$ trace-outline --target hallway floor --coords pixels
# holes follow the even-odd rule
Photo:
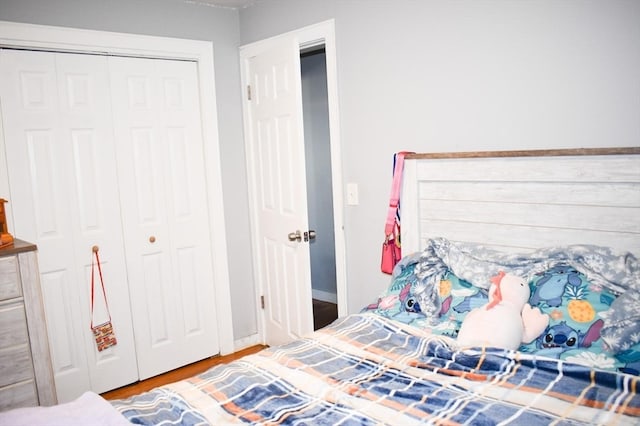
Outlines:
[[[324,327],[334,321],[338,317],[337,308],[337,304],[332,303],[314,299],[313,300],[314,330]]]

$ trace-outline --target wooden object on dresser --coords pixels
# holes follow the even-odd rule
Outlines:
[[[0,248],[8,246],[12,244],[14,239],[12,235],[8,232],[8,228],[5,209],[4,204],[8,201],[0,197]]]
[[[15,238],[13,246],[0,249],[0,411],[18,407],[42,405],[55,405],[57,401],[51,363],[39,276],[36,245]]]

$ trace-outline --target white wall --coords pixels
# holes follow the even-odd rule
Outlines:
[[[344,181],[360,184],[360,205],[345,207],[349,311],[353,313],[372,300],[389,282],[378,270],[390,179],[392,152],[400,150],[445,151],[560,148],[640,145],[640,2],[632,0],[539,0],[535,1],[485,0],[434,1],[396,0],[270,0],[240,11],[240,42],[245,44],[331,18],[335,19]]]
[[[222,172],[231,295],[233,308],[233,331],[236,339],[257,333],[257,314],[255,305],[252,264],[250,256],[250,240],[246,175],[242,121],[239,60],[239,15],[237,10],[204,6],[177,0],[0,0],[0,20],[89,29],[212,41],[214,49],[219,136],[222,161]]]

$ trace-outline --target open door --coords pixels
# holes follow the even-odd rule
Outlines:
[[[313,224],[309,227],[308,191],[305,158],[305,145],[300,57],[302,52],[315,46],[325,45],[330,155],[331,168],[325,172],[331,174],[333,204],[325,207],[333,211],[333,237],[338,315],[347,315],[346,276],[340,142],[337,85],[335,55],[334,22],[330,20],[241,47],[240,51],[243,87],[246,91],[243,104],[253,255],[258,305],[264,306],[259,319],[263,343],[271,345],[285,343],[314,330],[312,300],[310,243],[314,241]]]
[[[299,54],[297,40],[292,37],[284,37],[245,59],[245,77],[247,82],[246,135],[252,217],[258,286],[262,290],[261,303],[264,308],[264,340],[269,346],[284,343],[314,330],[311,305],[311,288],[309,242],[310,234],[308,227],[306,185]]]

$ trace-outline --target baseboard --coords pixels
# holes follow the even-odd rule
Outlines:
[[[234,340],[234,351],[236,352],[249,347],[257,345],[263,343],[261,339],[259,334],[254,334],[246,337]]]
[[[314,289],[312,289],[312,295],[313,299],[319,300],[332,303],[337,303],[337,294]]]

